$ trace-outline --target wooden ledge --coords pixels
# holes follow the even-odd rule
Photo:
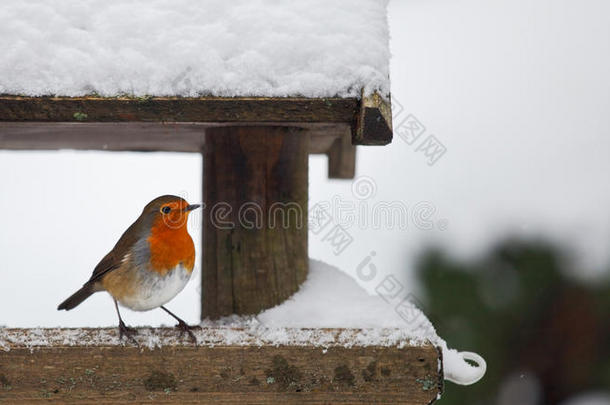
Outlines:
[[[352,140],[353,144],[370,145],[388,144],[392,140],[390,105],[381,97],[375,94],[371,97],[355,98],[311,98],[289,97],[284,98],[244,97],[225,98],[215,97],[186,98],[180,97],[105,98],[99,97],[28,97],[9,95],[0,96],[0,149],[25,149],[26,143],[28,148],[35,149],[39,143],[43,149],[48,149],[52,143],[58,148],[82,147],[82,143],[74,146],[64,140],[53,138],[61,132],[47,134],[46,139],[37,139],[28,128],[45,128],[39,123],[61,123],[63,126],[49,125],[49,128],[61,131],[65,129],[80,129],[83,136],[92,136],[94,140],[87,145],[94,150],[101,145],[89,132],[92,127],[83,124],[118,123],[151,123],[162,124],[161,133],[167,134],[173,125],[185,124],[234,125],[279,125],[306,127],[312,124],[322,124],[339,134],[346,126],[352,128]],[[151,126],[134,125],[128,134],[150,133]],[[192,127],[188,129],[201,131],[204,127]],[[84,125],[66,127],[67,123]],[[115,126],[107,129],[123,129]]]
[[[199,97],[195,98],[181,97],[118,97],[114,98],[92,97],[40,97],[0,96],[0,121],[44,121],[67,122],[120,122],[143,121],[166,122],[341,122],[352,121],[359,106],[358,98],[322,98],[316,99],[293,97],[285,98],[247,97]]]
[[[379,331],[381,345],[366,345],[367,337],[376,332],[353,330],[276,330],[265,337],[244,329],[208,328],[197,332],[198,346],[179,338],[176,331],[169,328],[140,328],[140,343],[153,343],[154,348],[118,343],[117,331],[113,329],[0,329],[0,403],[41,403],[53,400],[65,403],[178,403],[185,404],[217,401],[223,403],[386,403],[420,405],[433,403],[442,390],[442,376],[440,351],[432,345],[411,346],[397,340],[389,344],[401,332]],[[271,344],[291,338],[295,339],[293,344]],[[250,340],[239,340],[250,335]]]

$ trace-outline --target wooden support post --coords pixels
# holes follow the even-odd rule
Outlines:
[[[309,136],[307,132],[292,128],[272,126],[220,127],[206,129],[203,156],[203,192],[204,198],[202,284],[202,318],[213,318],[233,314],[253,314],[281,303],[296,291],[307,275],[307,225]]]

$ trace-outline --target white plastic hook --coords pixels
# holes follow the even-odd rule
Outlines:
[[[444,379],[460,385],[470,385],[475,383],[483,377],[486,371],[486,362],[481,356],[476,353],[470,352],[458,352],[457,355],[465,362],[465,367],[461,367],[458,374],[458,370],[446,369],[445,372]],[[469,361],[476,363],[476,366],[466,362]]]

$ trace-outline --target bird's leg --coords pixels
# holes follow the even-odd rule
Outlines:
[[[192,326],[189,325],[180,318],[163,306],[160,306],[161,310],[162,309],[179,322],[176,326],[181,332],[180,334],[181,336],[185,333],[189,333],[188,334],[190,338],[193,343],[196,343],[196,338],[192,331],[190,330],[195,329],[200,329],[200,326],[196,325]]]
[[[114,302],[117,313],[119,320],[119,338],[122,339],[124,335],[125,336],[133,342],[134,344],[138,345],[137,341],[132,336],[137,334],[137,330],[135,328],[127,327],[123,321],[119,311],[118,304],[116,300],[114,300]]]

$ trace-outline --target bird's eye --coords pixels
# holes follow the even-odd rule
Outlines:
[[[168,214],[171,210],[172,209],[168,206],[163,206],[161,210],[164,214]]]

